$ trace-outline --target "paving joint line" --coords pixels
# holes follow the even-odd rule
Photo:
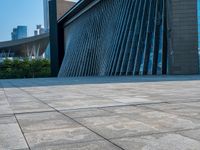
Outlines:
[[[12,114],[2,114],[1,113],[0,118],[13,117],[14,116],[13,112]]]
[[[26,112],[16,113],[13,114],[17,115],[22,115],[29,114],[33,114],[46,113],[57,112],[55,110],[51,110],[49,111],[40,111],[30,112]]]

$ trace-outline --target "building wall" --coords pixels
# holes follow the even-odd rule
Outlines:
[[[198,40],[197,11],[197,0],[168,0],[168,20],[169,42],[169,74],[197,74],[199,71],[198,44]]]
[[[197,16],[197,0],[124,0],[126,1],[118,0],[95,0],[83,8],[80,2],[80,10],[78,10],[76,6],[76,10],[64,18],[61,22],[64,29],[65,37],[59,40],[64,40],[65,54],[59,74],[60,77],[77,76],[101,76],[134,75],[178,74],[199,74],[198,43]],[[72,17],[77,15],[80,17]]]
[[[57,12],[56,13],[57,17],[57,20],[72,7],[74,7],[72,6],[76,3],[65,0],[55,0],[57,8],[56,7],[57,11],[54,12],[50,12],[53,13]],[[43,0],[44,12],[44,24],[45,32],[49,32],[50,28],[49,22],[50,24],[49,11],[49,2],[50,0],[44,0]],[[50,59],[50,56],[52,52],[50,52],[50,43],[45,52],[45,57],[48,59]],[[54,0],[51,0],[52,3],[53,1],[54,3]],[[55,21],[53,20],[52,20],[53,22]]]
[[[57,19],[59,19],[61,17],[70,9],[75,5],[75,2],[73,2],[65,0],[57,0]]]
[[[66,76],[102,76],[125,75],[131,75],[162,74],[166,73],[165,59],[166,55],[165,43],[164,24],[165,17],[164,16],[165,0],[128,0],[124,1],[120,0],[103,0],[91,6],[92,4],[79,12],[80,17],[77,18],[71,22],[65,24],[65,56],[60,71],[59,76],[63,77]]]

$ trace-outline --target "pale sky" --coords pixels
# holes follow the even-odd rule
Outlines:
[[[11,40],[11,35],[12,29],[18,25],[23,25],[28,26],[28,36],[32,36],[35,29],[36,29],[36,25],[40,24],[43,25],[44,23],[44,21],[43,16],[44,18],[43,11],[43,0],[0,0],[0,21],[1,19],[0,28],[0,41],[6,41]],[[76,2],[79,0],[69,0],[72,1]]]

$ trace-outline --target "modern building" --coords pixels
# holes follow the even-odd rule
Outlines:
[[[49,30],[49,0],[43,0],[43,4],[44,18],[44,28],[47,33]]]
[[[65,12],[72,8],[75,4],[76,3],[68,0],[53,0],[56,1],[56,4],[55,4],[57,12],[56,10],[56,18],[58,19],[62,16],[63,16]],[[44,30],[45,32],[49,32],[49,27],[50,29],[49,24],[49,1],[53,1],[51,0],[43,0],[43,5],[44,9],[43,7],[44,13]],[[49,59],[50,59],[50,44],[48,44],[48,46],[45,52],[45,57]]]
[[[174,74],[199,74],[198,32],[197,0],[128,0],[124,1],[120,0],[80,0],[74,7],[58,20],[57,24],[57,28],[52,28],[50,34],[50,39],[55,42],[51,47],[55,57],[52,57],[53,66],[58,68],[53,70],[54,76],[57,72],[59,77],[84,76],[102,76],[135,75],[151,75]],[[52,1],[52,13],[56,12]],[[56,16],[52,14],[52,19]]]
[[[26,38],[27,36],[27,26],[17,26],[17,28],[14,28],[12,34],[11,32],[11,36],[12,40],[16,40]]]
[[[35,36],[40,35],[46,33],[44,27],[43,29],[42,25],[36,25],[36,29],[34,30],[34,34]]]

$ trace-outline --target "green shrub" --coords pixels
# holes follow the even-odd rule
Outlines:
[[[20,78],[33,78],[46,77],[50,77],[50,61],[46,59],[31,59],[33,60],[25,59],[21,60],[19,59],[9,60],[10,59],[5,59],[1,64],[0,62],[0,78],[3,79]]]

